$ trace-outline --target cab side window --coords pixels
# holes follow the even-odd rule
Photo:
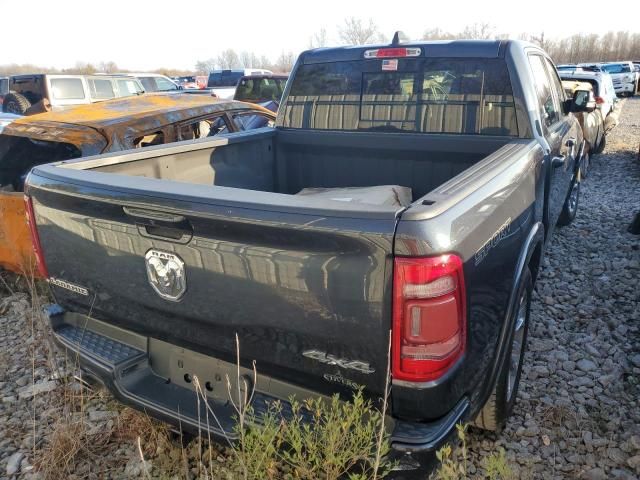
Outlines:
[[[157,132],[152,132],[142,136],[135,139],[133,143],[135,148],[142,148],[151,146],[160,145],[165,143],[164,134],[161,130]]]
[[[246,113],[242,114],[237,114],[233,116],[234,123],[238,131],[243,131],[266,127],[273,127],[275,122],[270,118],[266,115],[262,113]]]
[[[230,133],[226,122],[223,115],[217,115],[217,116],[201,119],[197,121],[181,124],[177,126],[177,136],[179,141],[199,139],[213,136],[224,133]]]
[[[545,62],[547,69],[548,74],[551,79],[551,85],[557,99],[559,111],[562,115],[564,113],[562,107],[563,102],[566,98],[564,90],[560,79],[553,64],[549,60],[545,58]]]
[[[547,128],[559,120],[560,114],[557,96],[552,93],[552,89],[545,65],[545,59],[539,55],[529,55],[529,61],[532,69],[534,82],[535,84],[542,121]]]

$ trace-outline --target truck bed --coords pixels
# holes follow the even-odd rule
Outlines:
[[[64,166],[68,168],[189,183],[198,185],[219,186],[282,194],[295,194],[306,188],[368,187],[382,185],[398,185],[411,188],[415,201],[514,140],[508,137],[483,137],[475,135],[424,135],[339,132],[285,131],[252,132],[227,138],[179,144],[173,147],[150,148],[140,152],[110,155],[79,162],[65,162]]]

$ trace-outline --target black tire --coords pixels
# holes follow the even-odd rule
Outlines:
[[[572,182],[560,216],[558,220],[557,225],[561,227],[566,226],[572,223],[576,216],[579,204],[580,184],[575,177]]]
[[[588,150],[584,152],[580,167],[581,178],[583,179],[588,177],[587,176],[590,168],[591,158],[590,153]]]
[[[603,135],[599,143],[593,150],[593,154],[599,154],[603,152],[606,145],[606,134],[603,134]]]
[[[513,410],[516,400],[526,346],[530,314],[531,296],[533,289],[532,276],[527,266],[523,273],[518,289],[516,308],[514,313],[514,317],[511,321],[512,327],[509,343],[505,358],[500,369],[494,390],[473,423],[476,427],[486,430],[498,432],[502,430]]]
[[[24,115],[27,109],[31,108],[31,104],[27,98],[22,95],[18,93],[10,92],[4,96],[3,103],[3,112],[7,113],[11,113],[20,115]]]

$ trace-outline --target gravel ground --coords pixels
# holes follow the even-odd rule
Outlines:
[[[626,232],[634,213],[640,210],[640,161],[637,157],[640,138],[640,97],[624,101],[620,124],[611,132],[604,154],[594,157],[588,179],[582,184],[579,211],[573,225],[557,230],[547,250],[533,302],[527,354],[515,412],[503,434],[497,439],[485,434],[473,437],[471,448],[475,465],[480,463],[478,458],[499,447],[505,448],[509,462],[517,467],[520,477],[539,478],[640,479],[640,237]]]
[[[573,225],[557,231],[549,246],[534,298],[527,354],[516,411],[500,437],[477,432],[469,435],[470,469],[473,477],[482,478],[481,459],[503,447],[516,478],[639,479],[640,471],[640,238],[625,231],[635,212],[640,210],[640,162],[636,156],[640,135],[640,98],[625,100],[619,126],[611,133],[605,153],[594,158],[589,178],[583,183],[578,216]],[[46,327],[35,321],[28,294],[20,293],[14,277],[6,276],[0,308],[0,478],[37,479],[53,462],[66,462],[48,447],[54,442],[75,453],[72,478],[139,478],[143,473],[136,442],[137,436],[148,437],[159,429],[118,405],[107,392],[87,393],[76,381],[60,382],[57,378],[67,378],[64,359],[57,358],[60,368],[54,368]],[[180,462],[180,451],[156,442],[148,453],[155,465]]]

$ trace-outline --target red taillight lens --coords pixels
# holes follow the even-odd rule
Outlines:
[[[32,200],[29,196],[25,195],[24,198],[25,204],[26,218],[29,228],[37,266],[38,273],[43,278],[48,279],[48,273],[44,259],[36,224]]]
[[[396,257],[394,264],[394,272],[392,372],[394,379],[421,382],[433,380],[443,375],[460,357],[464,353],[466,345],[466,300],[462,260],[458,256],[451,254],[434,257],[419,258],[413,257]]]
[[[605,103],[605,102],[604,98],[600,97],[601,96],[597,96],[596,95],[595,100],[597,104],[601,104]]]

